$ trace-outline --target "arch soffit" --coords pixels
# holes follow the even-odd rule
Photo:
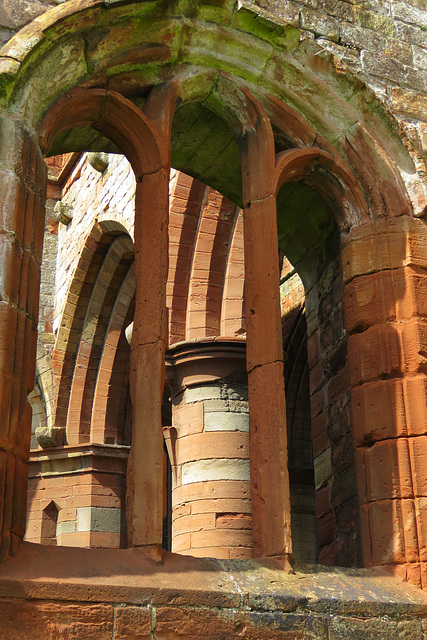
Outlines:
[[[143,174],[155,173],[168,161],[164,156],[161,138],[157,130],[146,116],[131,102],[116,92],[111,92],[105,89],[89,89],[75,88],[60,99],[47,113],[40,124],[39,133],[39,139],[42,152],[47,153],[55,136],[65,129],[75,126],[88,125],[100,131],[112,140],[123,154],[127,157],[133,168],[137,181],[141,179]]]
[[[73,106],[74,123],[89,124],[107,134],[129,159],[140,176],[131,139],[123,123],[123,107],[134,124],[141,112],[128,101],[106,89],[118,83],[125,93],[136,83],[146,87],[173,78],[177,67],[190,69],[177,92],[181,101],[201,101],[224,118],[224,95],[218,88],[219,70],[221,78],[233,76],[251,88],[275,126],[307,145],[310,141],[331,154],[341,184],[345,174],[356,174],[349,189],[354,192],[359,187],[358,206],[367,197],[375,216],[382,198],[371,198],[381,175],[386,195],[393,192],[394,212],[405,213],[411,211],[411,202],[405,191],[418,188],[414,163],[398,134],[393,120],[371,91],[349,72],[337,73],[333,56],[319,52],[317,45],[308,41],[299,42],[299,31],[288,25],[280,27],[262,20],[254,27],[258,14],[246,9],[235,11],[231,0],[224,1],[208,24],[200,19],[207,7],[201,4],[190,22],[184,11],[160,16],[160,5],[154,5],[154,16],[139,3],[115,3],[107,8],[101,0],[71,0],[65,4],[50,10],[25,27],[0,50],[0,70],[3,87],[3,104],[7,103],[11,110],[20,112],[34,127],[55,98],[77,84],[98,85],[90,106],[78,87],[71,92],[81,108]],[[139,126],[146,142],[148,173],[156,166],[161,147],[155,127],[143,116],[144,127]],[[60,66],[56,83],[52,78],[52,58],[69,43],[69,35],[72,31],[85,47],[75,44],[73,52],[65,51],[72,62]],[[66,126],[66,94],[53,108],[51,123],[55,132]],[[150,36],[160,43],[157,49],[150,43],[143,45],[132,29],[134,19],[141,33],[141,20],[150,26]],[[369,171],[365,168],[371,164],[379,167],[373,184],[369,184]],[[56,97],[46,91],[46,77],[55,89]],[[150,52],[156,63],[142,68]],[[50,64],[50,72],[41,82],[43,67]],[[41,83],[47,96],[41,99],[40,91],[33,91]],[[37,96],[31,105],[28,97],[30,90]],[[230,95],[225,110],[235,106]],[[179,31],[181,45],[176,49],[176,35]],[[421,197],[418,201],[418,208],[426,206]],[[123,38],[123,29],[129,37]]]

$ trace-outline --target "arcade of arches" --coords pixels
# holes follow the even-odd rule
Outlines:
[[[363,82],[293,27],[252,6],[227,0],[194,4],[103,0],[69,0],[34,19],[6,43],[0,53],[0,222],[0,525],[0,609],[7,638],[155,638],[307,638],[314,640],[367,637],[425,639],[427,614],[427,557],[426,244],[426,200],[418,158],[411,140]]]

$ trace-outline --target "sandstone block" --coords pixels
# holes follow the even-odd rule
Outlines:
[[[396,297],[403,297],[405,290],[405,282],[403,278],[398,279],[400,272],[380,272],[354,279],[345,287],[344,308],[346,326],[348,333],[363,330],[370,326],[395,319],[396,315]]]
[[[233,412],[206,412],[205,409],[204,422],[204,431],[236,431],[249,432],[249,417],[248,413],[240,414]]]
[[[422,636],[422,623],[418,620],[396,622],[387,620],[375,619],[363,619],[347,617],[333,617],[330,626],[330,640],[345,640],[350,637],[353,640],[376,640],[385,636],[389,640],[399,640],[402,638],[409,640],[419,640]]]
[[[375,502],[368,505],[368,517],[371,545],[371,557],[364,560],[369,564],[381,564],[404,563],[406,560],[406,547],[409,546],[410,538],[413,538],[410,547],[417,548],[415,524],[412,518],[409,523],[409,529],[405,520],[407,510],[405,506],[411,509],[413,504],[412,501],[389,500],[379,502]],[[406,505],[403,503],[410,503]]]
[[[250,515],[225,513],[225,514],[217,513],[215,521],[215,527],[221,529],[241,529],[250,530],[252,527],[252,520]]]
[[[199,402],[195,402],[187,405],[181,405],[179,409],[174,411],[173,416],[173,426],[177,429],[179,437],[195,433],[200,433],[203,429],[204,418],[203,415],[203,404]],[[188,390],[187,392],[187,399],[188,397]]]
[[[369,225],[365,225],[355,231],[353,238],[342,250],[343,277],[345,283],[357,276],[363,275],[386,269],[399,268],[408,261],[408,248],[406,240],[408,233],[408,220],[403,218],[390,224],[388,228],[379,223],[373,223]]]
[[[391,8],[393,17],[398,20],[402,20],[402,21],[416,25],[427,25],[427,10],[423,10],[415,5],[405,2],[399,1],[397,2],[393,2]]]
[[[347,3],[340,0],[320,0],[317,5],[319,10],[327,14],[339,17],[348,22],[353,22],[355,14],[355,9],[352,5]]]
[[[172,513],[172,515],[173,519],[177,519],[181,517],[190,515],[192,511],[191,505],[189,504],[182,504],[173,508]]]
[[[329,512],[331,508],[330,503],[330,495],[331,485],[329,484],[324,487],[316,491],[316,513],[318,520]]]
[[[177,518],[173,517],[173,528],[174,536],[187,533],[191,533],[201,531],[213,530],[215,527],[216,518],[214,513],[203,513],[205,514],[190,515]]]
[[[370,29],[376,32],[381,33],[386,36],[393,36],[395,32],[395,26],[393,20],[388,16],[370,11],[366,11],[362,9],[356,13],[356,22],[366,29]]]
[[[335,528],[335,519],[334,515],[332,511],[328,511],[327,513],[318,520],[318,542],[320,547],[324,547],[334,542],[336,537]]]
[[[341,41],[347,45],[351,45],[356,47],[359,49],[367,49],[371,51],[383,51],[386,44],[386,40],[385,36],[374,30],[368,30],[358,25],[343,23],[340,26]]]
[[[221,386],[223,386],[219,384],[217,385],[205,385],[186,389],[185,397],[186,403],[200,402],[206,400],[217,399],[221,399]]]
[[[352,385],[373,381],[385,375],[400,374],[403,366],[401,346],[400,327],[389,324],[374,325],[362,333],[349,336],[348,344],[348,357],[350,381]]]
[[[427,327],[425,321],[413,321],[401,324],[402,358],[404,365],[404,370],[412,373],[423,372],[427,372]]]
[[[315,458],[314,462],[315,484],[317,490],[324,486],[329,482],[332,477],[332,464],[331,449],[330,447]]]
[[[122,543],[121,535],[118,533],[101,532],[98,531],[90,533],[90,547],[97,548],[119,548]],[[79,544],[75,546],[80,546]]]
[[[393,87],[391,95],[393,110],[396,113],[411,118],[418,119],[425,122],[427,118],[426,114],[427,106],[427,96],[421,95],[414,91],[399,87]]]
[[[415,496],[423,497],[427,497],[427,436],[423,435],[407,439],[408,443],[413,467],[413,478],[414,492]]]
[[[250,499],[215,498],[207,500],[200,499],[193,502],[191,506],[191,513],[195,514],[208,512],[221,513],[228,513],[251,514],[251,506]]]
[[[75,521],[69,521],[65,522],[58,522],[56,529],[56,535],[58,536],[62,536],[60,535],[65,534],[74,533],[76,530],[76,525]]]
[[[193,461],[197,461],[219,458],[224,458],[236,459],[249,458],[249,440],[247,434],[236,431],[231,431],[223,432],[213,431],[205,433],[189,435],[183,438],[178,438],[176,445],[176,458],[178,463],[187,463]]]
[[[419,532],[419,558],[424,564],[427,560],[427,498],[423,497],[424,498],[420,498],[416,501],[417,513],[417,524]],[[423,589],[426,587],[426,583],[425,576],[426,575],[422,576]],[[418,561],[418,556],[413,559]]]
[[[27,602],[19,600],[1,600],[0,605],[0,615],[2,622],[2,635],[5,640],[16,640],[24,637],[29,640],[40,640],[41,629],[45,640],[53,640],[59,637],[71,637],[76,640],[111,640],[113,629],[113,610],[111,605],[94,604],[94,605],[47,602]]]
[[[351,403],[351,408],[353,435],[355,445],[406,435],[408,430],[407,423],[407,404],[404,397],[403,382],[400,378],[392,380],[383,380],[356,387],[352,390]]]
[[[189,550],[191,547],[191,540],[190,533],[186,531],[186,533],[174,535],[172,539],[172,552],[177,553],[181,552],[185,550]]]
[[[115,640],[149,640],[152,638],[151,631],[151,610],[147,607],[124,606],[126,607],[115,607],[114,612],[114,636]]]
[[[183,486],[178,486],[174,488],[172,498],[173,505],[185,503],[188,501],[194,501],[210,499],[250,499],[250,487],[248,481],[236,481],[230,480],[228,481],[220,481],[198,482]]]
[[[250,530],[236,530],[217,529],[210,531],[191,532],[191,548],[213,548],[217,546],[224,547],[237,547],[242,546],[248,548],[252,546],[252,535]]]
[[[337,21],[329,17],[318,11],[306,8],[303,8],[301,12],[301,27],[319,35],[325,36],[333,41],[338,42],[339,38],[339,25]]]
[[[182,465],[182,484],[184,485],[197,482],[201,482],[221,480],[240,480],[249,481],[250,477],[249,460],[217,459],[189,462]]]
[[[413,498],[412,473],[408,440],[404,438],[397,439],[378,442],[365,450],[365,460],[367,491],[367,498],[369,502],[397,498]]]
[[[113,533],[120,533],[121,529],[121,510],[116,508],[94,507],[77,507],[76,531],[93,531]]]

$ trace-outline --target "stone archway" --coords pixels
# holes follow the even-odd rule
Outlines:
[[[27,289],[28,277],[37,283],[41,249],[40,232],[44,198],[44,171],[36,134],[40,133],[41,147],[46,154],[54,139],[70,128],[89,127],[106,135],[130,159],[137,179],[137,209],[152,200],[151,216],[140,215],[135,233],[137,282],[149,282],[157,297],[155,306],[141,293],[137,300],[133,362],[136,373],[148,357],[155,391],[134,374],[134,388],[146,388],[146,399],[156,397],[155,404],[134,402],[136,415],[159,414],[165,331],[165,266],[167,262],[164,227],[167,222],[167,188],[174,109],[181,103],[200,102],[230,127],[229,135],[220,145],[222,153],[236,138],[242,167],[241,201],[245,206],[246,286],[253,451],[253,490],[257,555],[278,555],[291,552],[287,525],[286,464],[275,462],[283,446],[283,393],[278,382],[281,368],[281,342],[278,337],[278,274],[272,247],[277,250],[275,198],[281,183],[303,177],[331,202],[346,245],[344,278],[348,281],[375,271],[423,263],[411,239],[417,236],[417,223],[410,217],[426,206],[414,194],[416,172],[410,157],[381,108],[368,109],[370,94],[354,77],[336,74],[332,58],[321,58],[314,44],[299,45],[295,29],[286,27],[279,31],[257,23],[253,13],[244,8],[237,12],[227,1],[216,12],[202,5],[193,15],[148,13],[137,3],[108,5],[96,0],[85,3],[73,1],[39,18],[3,48],[3,136],[9,134],[12,150],[0,160],[9,201],[4,218],[15,238],[1,236],[5,247],[4,310],[8,332],[21,338],[13,347],[5,346],[4,393],[11,402],[3,448],[11,470],[16,463],[15,484],[6,483],[7,500],[25,484],[24,462],[28,447],[28,412],[26,395],[32,384],[34,339],[37,310],[37,285]],[[417,357],[407,366],[400,355],[390,370],[352,376],[351,385],[359,387],[396,372],[423,377]],[[160,519],[152,512],[151,522],[138,523],[136,512],[148,511],[141,502],[131,518],[135,525],[134,545],[158,544]],[[389,499],[381,493],[365,496],[366,482],[362,475],[359,499],[367,530],[377,526],[375,512],[384,507],[367,503]],[[230,195],[239,167],[221,179],[218,165],[205,166],[204,179]],[[395,234],[409,239],[409,248],[377,260],[377,245]],[[4,554],[23,533],[18,496],[16,522],[5,522]],[[419,561],[381,553],[366,552],[365,563],[415,563]],[[384,347],[381,356],[388,350],[387,331],[379,321],[375,328]],[[268,489],[272,476],[284,490],[279,500]],[[150,46],[141,43],[141,23],[150,28]],[[401,481],[393,483],[393,498],[406,496]],[[161,433],[153,444],[153,460],[158,459]],[[66,151],[73,138],[60,137],[58,143]],[[47,70],[56,69],[55,81],[46,85]],[[356,346],[351,353],[353,371],[358,371]],[[150,507],[162,501],[154,488]],[[407,331],[419,333],[419,321],[412,322]],[[359,240],[362,236],[370,246],[368,257]],[[144,107],[142,112],[127,99],[132,97]],[[140,318],[150,318],[151,335]],[[266,443],[264,424],[274,436]],[[410,509],[421,508],[411,495]],[[157,265],[155,283],[152,277],[152,265]],[[65,54],[69,65],[58,64]],[[383,219],[393,219],[386,229]],[[270,395],[260,397],[267,386]]]

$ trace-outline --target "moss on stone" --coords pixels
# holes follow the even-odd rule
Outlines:
[[[239,151],[236,140],[228,127],[221,118],[200,103],[193,103],[182,106],[176,113],[173,122],[171,143],[172,147],[171,160],[172,166],[200,180],[218,190],[224,195],[237,204],[241,204],[241,168]]]
[[[286,49],[292,51],[298,46],[300,39],[300,30],[290,25],[286,25],[275,22],[247,7],[241,7],[234,13],[229,25],[246,33],[250,33],[258,38],[265,40],[274,46]]]
[[[277,217],[279,246],[298,272],[303,281],[306,288],[310,286],[317,277],[316,268],[317,264],[323,264],[336,255],[339,241],[338,231],[332,211],[321,197],[312,189],[302,182],[289,182],[282,186],[278,194],[277,203]]]

